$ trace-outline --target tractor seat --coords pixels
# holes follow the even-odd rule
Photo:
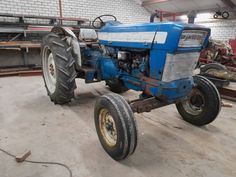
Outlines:
[[[86,43],[86,42],[90,43],[91,42],[97,42],[98,38],[96,31],[93,29],[89,29],[81,28],[80,31],[79,36],[79,40]]]

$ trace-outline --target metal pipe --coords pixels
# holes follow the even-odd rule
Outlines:
[[[146,6],[159,3],[164,2],[166,2],[170,0],[150,0],[142,2],[142,6]]]
[[[159,19],[159,14],[156,12],[154,13],[152,13],[150,17],[150,22],[153,23],[156,16],[157,19],[158,17]]]
[[[60,16],[60,20],[59,21],[61,25],[63,25],[62,18],[63,18],[62,9],[62,2],[63,1],[59,0],[59,8]]]

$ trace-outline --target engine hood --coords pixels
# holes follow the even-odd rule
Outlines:
[[[98,38],[101,44],[112,46],[122,47],[143,48],[150,48],[152,47],[157,48],[168,49],[172,49],[176,48],[181,34],[184,29],[197,30],[206,30],[210,33],[210,29],[197,25],[171,22],[155,23],[148,23],[126,24],[122,24],[118,22],[107,22],[106,25],[101,28],[98,33]]]

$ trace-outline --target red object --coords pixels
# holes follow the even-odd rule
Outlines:
[[[229,43],[231,46],[234,54],[236,54],[236,39],[231,39],[230,38]]]
[[[229,53],[227,53],[227,49],[225,47],[219,46],[213,45],[215,46],[211,46],[201,51],[200,57],[199,58],[199,62],[205,64],[212,63],[216,62],[226,66],[233,67],[235,67],[236,69],[236,39],[232,39],[230,40],[229,41],[230,46],[231,45],[233,52]],[[210,55],[214,54],[213,56],[215,57],[211,58],[208,58],[208,53],[212,54]]]

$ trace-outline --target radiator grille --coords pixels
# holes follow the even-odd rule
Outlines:
[[[199,53],[197,52],[193,52],[195,53],[186,53],[171,55],[173,54],[167,54],[166,59],[164,70],[162,77],[162,81],[167,82],[180,79],[192,77],[194,69],[195,68],[199,57]]]

